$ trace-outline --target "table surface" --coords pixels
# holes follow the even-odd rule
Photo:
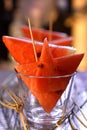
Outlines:
[[[79,94],[78,99],[78,106],[79,106],[81,110],[80,112],[78,108],[78,111],[76,108],[77,114],[77,115],[80,119],[86,126],[87,122],[87,72],[78,72],[76,78],[76,82],[75,80],[77,87],[78,85],[78,90]],[[10,109],[8,109],[0,105],[0,130],[22,130],[22,126],[20,120],[19,114],[14,111]],[[5,70],[4,72],[4,70],[0,70],[0,86],[1,84],[0,89],[0,99],[1,99],[3,95],[2,86],[7,85],[11,84],[10,85],[10,86],[7,87],[11,87],[11,86],[13,82],[14,78],[16,78],[16,76],[14,72],[14,71]],[[79,120],[75,117],[73,117],[72,121],[76,129],[77,127],[77,130],[87,130],[87,126],[84,127],[80,121],[77,121]],[[68,122],[65,128],[65,125],[63,130],[66,129],[67,126],[67,130],[72,130],[71,126]],[[82,115],[81,111],[82,111],[84,115]],[[41,130],[46,130],[44,129],[38,129]],[[35,130],[37,129],[33,129],[31,130]],[[57,128],[58,130],[60,129],[58,128]],[[84,117],[85,114],[85,119]]]

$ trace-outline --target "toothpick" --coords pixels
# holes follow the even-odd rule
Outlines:
[[[52,39],[52,35],[53,25],[53,21],[51,17],[49,20],[49,41],[53,40]]]
[[[49,22],[49,41],[52,41],[52,36],[53,26],[55,15],[53,9],[50,13]]]
[[[38,60],[36,50],[34,42],[34,40],[32,32],[31,26],[29,18],[28,17],[28,21],[30,33],[32,41],[34,52],[36,63]]]

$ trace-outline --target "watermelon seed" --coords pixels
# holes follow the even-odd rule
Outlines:
[[[41,55],[41,52],[38,52],[37,55],[38,59]]]
[[[43,68],[44,66],[41,62],[38,66],[38,67]]]

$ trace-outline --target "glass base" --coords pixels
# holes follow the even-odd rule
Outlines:
[[[39,107],[36,109],[32,109],[31,113],[30,114],[27,110],[27,118],[29,123],[30,129],[31,130],[50,130],[55,127],[56,123],[59,121],[60,123],[61,119],[63,121],[59,124],[62,125],[64,124],[62,123],[66,124],[64,123],[65,121],[67,125],[68,121],[67,119],[70,115],[72,110],[73,110],[74,106],[72,103],[70,107],[69,105],[69,108],[65,109],[66,111],[64,114],[63,111],[60,107],[60,110],[56,105],[56,109],[54,110],[49,114],[45,112],[44,112],[43,108]],[[59,126],[58,129],[58,130],[62,130],[62,128],[59,129]],[[33,114],[33,119],[32,116],[32,112]],[[70,106],[70,103],[69,104]],[[42,114],[39,114],[40,113]]]
[[[37,108],[33,109],[32,109],[31,113],[27,112],[27,116],[29,121],[34,123],[47,125],[51,124],[55,124],[61,117],[61,114],[59,114],[63,111],[60,110],[60,112],[56,111],[53,112],[49,114],[45,112],[44,112],[43,108],[39,107],[36,109]],[[33,116],[32,118],[32,114],[33,112]]]
[[[44,125],[33,123],[34,122],[29,122],[30,130],[50,130],[55,126],[53,125],[48,125],[50,124],[46,125],[42,124]]]
[[[31,112],[28,111],[28,109],[26,109],[26,116],[28,121],[30,125],[30,127],[31,129],[29,130],[38,130],[36,129],[41,130],[51,130],[55,125],[55,124],[63,118],[63,122],[61,124],[64,122],[71,113],[71,112],[74,107],[73,103],[72,102],[68,100],[68,104],[66,99],[64,102],[65,103],[61,105],[61,100],[59,100],[57,104],[53,110],[50,114],[45,112],[43,108],[39,106],[40,107],[36,107],[31,109]],[[67,106],[64,110],[64,105],[67,104]]]

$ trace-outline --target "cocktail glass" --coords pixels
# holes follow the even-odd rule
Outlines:
[[[73,108],[74,107],[73,102],[73,100],[76,96],[75,86],[74,82],[76,74],[76,72],[74,73],[69,75],[57,76],[52,76],[48,77],[42,76],[31,76],[23,74],[17,73],[18,80],[20,84],[20,89],[19,96],[23,99],[25,107],[24,108],[26,115],[27,118],[30,124],[35,128],[39,130],[41,128],[45,130],[45,127],[48,130],[53,127],[56,123],[56,122],[61,120],[62,119],[66,118],[67,116]],[[37,99],[31,91],[32,91],[28,85],[29,82],[34,81],[36,82],[38,80],[42,80],[42,82],[41,86],[43,86],[43,82],[47,83],[48,86],[50,82],[52,83],[56,82],[56,86],[58,83],[59,88],[60,89],[55,92],[59,93],[62,93],[60,97],[50,113],[46,112],[43,107],[42,107]],[[67,80],[69,80],[67,86],[62,87],[61,84]],[[44,96],[43,95],[43,100],[45,100]],[[27,82],[24,81],[28,80],[27,81]]]

